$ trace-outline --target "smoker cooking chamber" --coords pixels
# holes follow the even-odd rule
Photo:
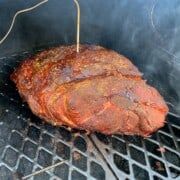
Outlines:
[[[54,14],[57,13],[55,5],[66,7],[60,13],[69,12],[68,5],[72,8],[71,1],[64,3],[59,1],[55,1],[37,11],[31,14],[23,15],[17,21],[14,30],[8,40],[0,47],[1,51],[0,66],[0,179],[11,179],[27,175],[37,170],[53,164],[59,161],[66,160],[64,164],[38,176],[34,176],[34,179],[70,179],[74,180],[97,179],[138,179],[142,180],[173,179],[178,179],[180,176],[180,118],[173,115],[168,115],[166,125],[151,137],[145,139],[135,136],[123,136],[119,135],[105,136],[97,133],[91,135],[87,135],[83,132],[78,133],[73,130],[73,133],[67,127],[54,127],[41,121],[38,117],[34,116],[28,108],[27,104],[23,103],[9,77],[14,68],[24,59],[44,49],[61,44],[68,44],[74,42],[75,29],[72,31],[72,23],[74,27],[75,15],[73,13],[66,16],[60,17],[61,27],[57,26],[57,21],[52,22],[53,27],[49,26],[50,30],[45,26],[41,25],[47,18],[54,21],[53,16],[50,12],[48,17],[45,12],[53,7]],[[154,44],[149,44],[149,47],[144,46],[144,52],[148,53],[146,49],[152,50],[153,55],[157,58],[160,64],[156,64],[152,61],[158,72],[154,71],[149,71],[149,59],[140,51],[142,47],[136,47],[132,42],[131,46],[126,44],[130,44],[129,39],[118,26],[112,27],[115,21],[114,16],[108,18],[112,20],[111,26],[107,27],[104,22],[102,17],[98,19],[92,24],[92,19],[88,21],[86,17],[82,18],[82,42],[101,44],[101,45],[118,51],[134,60],[134,62],[144,73],[150,84],[157,87],[167,100],[174,104],[177,92],[170,87],[170,80],[168,75],[171,67],[169,61],[172,57],[166,54],[158,52],[154,52],[153,48]],[[121,1],[116,11],[125,14],[125,12],[121,11],[124,7],[130,7],[133,12],[133,7],[137,7],[137,2],[133,4],[132,1]],[[113,1],[102,6],[102,11],[105,17],[106,11],[117,1]],[[140,1],[142,6],[152,8],[154,6],[153,2],[144,4]],[[122,21],[120,27],[128,26],[135,21],[128,22]],[[178,114],[177,109],[170,106],[171,112]],[[87,11],[81,10],[88,15],[88,9],[83,2],[82,5]],[[149,41],[144,37],[139,37],[141,41]],[[93,2],[87,1],[88,5],[94,7]],[[42,18],[32,21],[32,19],[39,17],[42,12]],[[98,1],[96,6],[100,6],[104,2]],[[162,69],[155,66],[162,64]],[[36,34],[30,33],[30,30],[37,33]],[[120,38],[117,44],[116,37]],[[14,12],[20,7],[16,6]],[[136,10],[137,18],[140,17]],[[21,34],[21,36],[17,38],[17,34]],[[44,33],[38,32],[43,29]],[[57,33],[59,27],[61,32]],[[94,34],[90,37],[89,33]],[[5,18],[8,23],[8,17]],[[145,58],[146,62],[141,59]],[[96,18],[93,14],[92,18]],[[37,32],[35,28],[39,28]],[[89,26],[89,29],[84,25]],[[57,39],[54,42],[53,38]],[[174,84],[175,88],[178,85]],[[14,13],[12,9],[11,13]]]

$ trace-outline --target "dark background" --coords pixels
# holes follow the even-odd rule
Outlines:
[[[137,66],[149,83],[156,87],[165,98],[167,102],[171,103],[170,107],[173,112],[180,115],[180,0],[79,0],[81,8],[81,43],[98,44],[117,51],[131,59],[133,63]],[[73,0],[49,0],[47,3],[30,12],[25,13],[18,16],[12,31],[9,36],[0,47],[0,57],[6,56],[28,50],[32,50],[47,45],[51,46],[61,44],[70,44],[75,43],[75,39],[76,29],[75,25],[76,21],[76,10]],[[0,39],[4,36],[8,29],[12,20],[13,16],[18,10],[30,7],[40,1],[38,0],[0,0]]]

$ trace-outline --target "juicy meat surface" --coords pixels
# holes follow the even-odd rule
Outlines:
[[[156,89],[146,84],[145,80],[142,79],[142,75],[134,65],[125,57],[113,51],[99,46],[81,45],[79,53],[76,53],[76,45],[70,46],[62,46],[46,50],[24,61],[14,72],[10,77],[15,83],[20,94],[30,107],[33,113],[48,122],[54,125],[67,125],[73,128],[82,129],[92,132],[95,131],[107,134],[122,134],[147,136],[165,124],[165,117],[168,112],[168,108],[163,99]]]

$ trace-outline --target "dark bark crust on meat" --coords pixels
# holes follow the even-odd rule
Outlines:
[[[166,115],[169,110],[163,99],[156,89],[146,84],[145,80],[142,79],[142,75],[134,65],[125,57],[113,51],[98,46],[80,45],[80,53],[76,53],[76,45],[70,46],[63,46],[50,49],[42,52],[24,61],[14,72],[10,77],[15,83],[21,96],[25,99],[33,112],[38,116],[54,125],[67,125],[74,128],[83,129],[90,131],[97,131],[106,134],[115,134],[113,133],[147,136],[164,125]]]

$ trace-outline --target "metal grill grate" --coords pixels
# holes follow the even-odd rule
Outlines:
[[[146,139],[138,137],[122,136],[120,135],[106,136],[96,133],[89,136],[82,132],[78,133],[65,127],[56,128],[43,122],[31,113],[27,105],[22,102],[13,84],[9,79],[9,75],[22,59],[33,53],[26,52],[14,56],[0,58],[0,180],[11,179],[27,175],[37,170],[63,160],[68,160],[60,166],[32,178],[30,179],[53,179],[74,180],[97,179],[101,180],[106,179],[130,179],[147,180],[176,179],[180,178],[180,127],[178,124],[179,119],[173,116],[169,116],[165,127],[160,130],[151,137]]]

